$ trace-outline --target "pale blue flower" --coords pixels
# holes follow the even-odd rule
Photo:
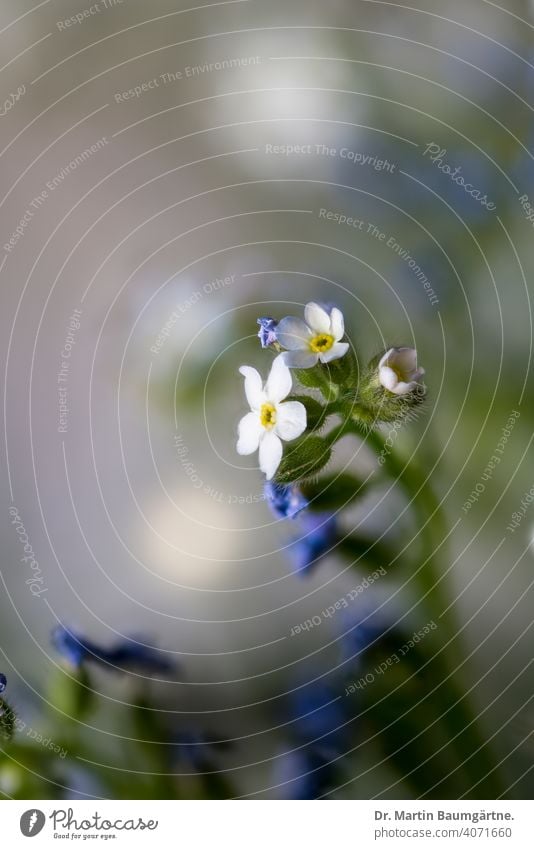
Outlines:
[[[274,514],[277,518],[293,518],[304,509],[308,506],[309,502],[295,484],[278,484],[270,481],[265,484],[264,492],[266,499]]]
[[[302,534],[290,547],[289,551],[294,567],[295,572],[307,574],[316,566],[320,559],[334,547],[337,537],[337,525],[335,517],[325,513],[310,513],[305,514],[302,518]]]

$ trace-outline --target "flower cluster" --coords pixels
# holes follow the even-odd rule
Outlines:
[[[259,451],[259,466],[266,476],[265,497],[276,518],[295,520],[295,533],[287,548],[295,573],[309,575],[321,559],[340,544],[359,557],[369,546],[362,540],[340,536],[336,515],[342,507],[355,499],[363,490],[362,484],[353,474],[339,473],[327,481],[318,477],[330,460],[337,441],[347,433],[363,436],[386,422],[399,426],[408,419],[414,407],[424,400],[423,369],[418,365],[416,349],[406,346],[389,348],[376,356],[363,368],[357,360],[354,348],[346,337],[344,316],[337,307],[310,302],[304,307],[304,317],[286,316],[279,321],[270,315],[258,318],[258,336],[263,349],[270,349],[276,353],[265,384],[256,368],[241,366],[240,371],[245,379],[245,394],[251,410],[239,421],[237,451],[243,456]],[[300,383],[304,391],[293,389],[294,378]],[[338,420],[332,429],[327,429],[332,416]]]
[[[344,316],[336,306],[326,307],[312,301],[305,306],[303,319],[289,315],[278,321],[272,317],[258,318],[260,346],[277,352],[265,384],[256,368],[242,366],[239,371],[245,379],[245,393],[251,411],[239,421],[237,450],[240,455],[250,455],[259,449],[259,467],[268,480],[283,485],[311,478],[329,461],[333,444],[348,431],[361,432],[380,424],[404,419],[412,408],[424,399],[425,389],[422,380],[425,370],[418,366],[416,349],[409,347],[391,347],[371,360],[366,368],[361,369],[352,346],[346,338]],[[270,500],[280,516],[292,517],[303,508],[298,500],[286,506],[281,493],[273,491]],[[342,425],[325,437],[319,434],[332,414],[342,418]],[[304,388],[315,393],[292,394],[294,375]],[[285,442],[293,443],[284,455]]]
[[[406,395],[414,391],[425,373],[423,368],[417,367],[417,355],[415,349],[408,347],[390,348],[381,358],[378,365],[379,382],[384,388],[396,395]]]

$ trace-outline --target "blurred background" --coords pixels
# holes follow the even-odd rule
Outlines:
[[[409,6],[383,0],[233,0],[192,6],[179,0],[21,3],[5,0],[0,4],[1,82],[0,108],[1,344],[4,380],[0,669],[9,679],[5,697],[27,727],[1,748],[0,788],[5,798],[179,796],[383,798],[454,795],[455,764],[427,763],[418,750],[402,761],[384,742],[399,707],[387,694],[411,675],[421,676],[422,654],[365,690],[366,705],[349,702],[344,685],[375,669],[346,653],[346,633],[365,612],[379,610],[393,632],[386,656],[446,608],[454,623],[454,652],[438,626],[435,645],[449,654],[500,775],[500,795],[519,799],[532,793],[532,534],[533,438],[531,281],[534,261],[533,7],[530,2],[418,2]],[[343,515],[344,526],[382,537],[393,552],[407,551],[406,563],[393,565],[344,612],[292,637],[291,630],[350,593],[378,564],[332,550],[304,574],[295,574],[290,551],[298,526],[272,516],[255,459],[235,452],[236,422],[247,411],[238,367],[245,362],[266,374],[270,359],[257,340],[257,316],[297,314],[310,299],[339,305],[362,365],[390,345],[416,345],[429,391],[424,413],[400,433],[395,445],[428,474],[448,519],[447,540],[439,539],[441,574],[439,608],[429,606],[416,576],[425,569],[411,507],[395,484],[373,490]],[[133,636],[173,661],[173,673],[119,675],[94,663],[89,680],[80,682],[50,639],[58,623],[107,648]],[[356,440],[343,440],[337,459],[362,475],[373,466],[372,451]],[[413,714],[407,740],[429,724],[408,687],[403,703]],[[383,698],[386,709],[370,725],[364,714]],[[469,775],[457,794],[477,795]]]

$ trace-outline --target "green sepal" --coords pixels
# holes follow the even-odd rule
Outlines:
[[[323,366],[319,365],[306,369],[292,369],[292,373],[301,385],[310,388],[320,389],[322,392],[329,383],[328,375],[324,374]]]
[[[436,647],[436,639],[429,635],[407,651],[409,635],[394,631],[374,643],[366,652],[356,691],[366,735],[373,736],[389,763],[407,783],[414,795],[435,799],[454,799],[464,795],[471,799],[497,798],[502,791],[488,746],[480,746],[467,710],[465,694],[458,692]],[[368,684],[365,678],[366,672],[370,677]]]
[[[288,446],[287,452],[281,462],[275,477],[275,483],[286,484],[314,476],[329,462],[331,455],[331,448],[323,438],[316,436],[307,436],[293,446]]]
[[[301,487],[302,492],[309,502],[309,509],[321,511],[329,511],[344,507],[357,498],[361,497],[367,492],[367,485],[349,473],[337,473],[322,477],[318,480],[305,482]]]

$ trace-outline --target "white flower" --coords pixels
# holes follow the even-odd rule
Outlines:
[[[260,375],[256,369],[244,365],[238,370],[245,378],[245,392],[251,411],[239,421],[237,451],[241,455],[250,455],[259,448],[259,463],[261,471],[265,473],[267,480],[271,479],[279,466],[282,456],[282,440],[289,441],[301,435],[305,431],[307,420],[306,409],[302,403],[293,401],[283,402],[292,389],[292,377],[280,354],[274,361],[269,375],[264,387]]]
[[[330,313],[314,302],[310,302],[306,305],[304,313],[305,321],[294,317],[283,318],[279,323],[276,330],[276,336],[279,343],[288,350],[282,355],[287,366],[297,368],[311,368],[318,362],[326,363],[344,356],[349,348],[349,344],[340,342],[344,334],[344,322],[343,315],[339,309],[333,308]]]
[[[390,348],[381,358],[378,367],[379,381],[384,388],[397,395],[403,395],[413,391],[425,372],[424,368],[417,368],[417,354],[416,349],[410,347]]]

